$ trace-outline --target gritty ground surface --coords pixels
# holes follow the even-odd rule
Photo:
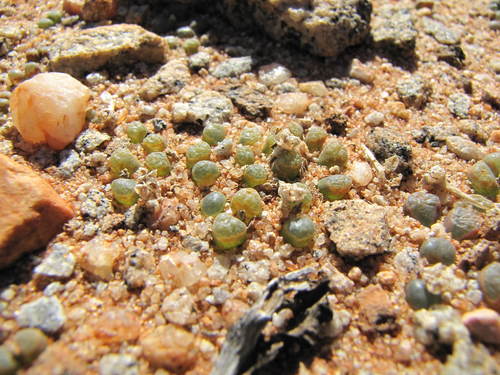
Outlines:
[[[159,347],[151,336],[157,327],[176,324],[192,334],[187,338],[169,333],[189,374],[208,374],[229,326],[250,307],[269,279],[306,266],[321,270],[334,280],[329,300],[332,310],[346,314],[351,322],[336,338],[297,370],[300,374],[432,374],[441,372],[451,346],[427,348],[416,337],[414,312],[405,301],[404,285],[413,278],[449,277],[441,286],[445,304],[462,314],[483,306],[476,280],[480,269],[500,256],[494,235],[484,239],[484,231],[474,238],[453,242],[458,252],[456,263],[441,273],[418,261],[418,247],[431,233],[448,236],[440,223],[458,198],[442,192],[443,209],[440,221],[429,229],[402,212],[408,194],[424,189],[423,175],[436,165],[445,169],[449,183],[467,194],[472,192],[464,171],[475,161],[465,161],[446,147],[446,136],[470,136],[481,153],[498,152],[499,111],[484,90],[493,86],[498,106],[500,43],[499,33],[491,28],[487,1],[434,0],[433,7],[416,8],[416,2],[408,1],[418,32],[414,57],[398,60],[366,44],[350,49],[336,60],[317,58],[269,40],[265,36],[238,32],[220,19],[195,15],[158,34],[163,36],[175,34],[175,29],[199,17],[204,43],[199,49],[209,55],[209,66],[191,74],[182,91],[173,91],[145,103],[138,94],[145,81],[160,67],[141,63],[100,71],[104,77],[97,82],[81,79],[92,91],[90,106],[94,111],[88,127],[108,135],[101,144],[89,150],[71,144],[66,150],[77,150],[80,160],[66,174],[60,163],[68,154],[26,144],[13,127],[9,111],[0,115],[0,151],[40,172],[78,213],[48,247],[22,259],[0,275],[0,343],[18,331],[20,307],[45,295],[55,296],[65,312],[64,327],[54,334],[45,353],[25,373],[46,374],[52,360],[65,364],[68,374],[111,374],[114,357],[102,357],[120,352],[120,365],[127,361],[141,374],[170,374],[152,352]],[[287,114],[275,107],[255,113],[267,113],[267,117],[249,120],[235,107],[229,117],[228,137],[236,143],[241,130],[255,122],[265,133],[284,128],[294,119],[306,129],[315,124],[330,130],[337,117],[345,118],[345,131],[330,133],[349,149],[349,161],[345,173],[351,174],[356,161],[367,161],[363,146],[373,128],[364,118],[376,111],[385,115],[381,126],[397,136],[399,142],[410,147],[412,155],[408,165],[382,180],[372,167],[373,179],[365,186],[354,185],[346,199],[359,199],[383,207],[391,240],[386,252],[357,260],[341,257],[335,250],[326,227],[330,203],[324,202],[314,185],[331,171],[310,159],[302,180],[314,193],[310,215],[317,225],[315,244],[308,250],[294,250],[284,243],[280,234],[280,199],[274,187],[261,188],[265,207],[262,216],[251,223],[247,242],[234,253],[217,253],[211,243],[211,220],[200,216],[199,201],[208,191],[196,188],[185,165],[186,148],[200,138],[200,128],[173,125],[172,112],[173,103],[184,102],[188,91],[213,90],[226,95],[232,87],[244,84],[256,90],[263,106],[275,103],[280,90],[296,90],[299,83],[323,80],[328,90],[325,96],[308,95],[311,103],[302,115]],[[170,176],[162,179],[142,175],[144,205],[163,204],[168,225],[158,230],[149,217],[113,206],[106,160],[115,148],[127,144],[124,125],[137,119],[166,138],[173,168]],[[15,87],[5,73],[14,69],[23,69],[29,49],[47,47],[58,34],[86,26],[81,21],[69,26],[57,25],[44,31],[36,27],[39,19],[46,11],[63,7],[60,1],[0,1],[2,27],[12,26],[19,32],[9,54],[0,59],[0,91],[12,91]],[[422,19],[431,15],[461,35],[460,44],[466,57],[462,70],[437,59],[437,51],[444,46],[423,30]],[[229,198],[239,189],[242,170],[231,157],[218,162],[223,174],[209,190],[222,192]],[[209,72],[231,56],[253,56],[252,71],[235,78],[216,78]],[[258,81],[259,67],[276,62],[292,71],[287,87],[269,88]],[[36,267],[61,246],[74,256],[59,255],[65,271],[54,277],[36,277]],[[398,83],[416,75],[432,89],[421,91],[427,100],[407,101],[397,93]],[[178,268],[170,269],[159,259],[187,252],[197,255],[189,274],[195,274],[193,283]],[[111,271],[96,270],[88,256],[89,249],[101,246],[113,258]],[[449,98],[455,94],[464,94],[471,103],[464,119],[450,111]],[[118,16],[147,26],[144,9],[123,4]],[[167,53],[167,60],[187,57],[182,47],[174,47]],[[485,345],[493,361],[500,359],[496,346]],[[142,161],[144,157],[141,147],[128,146]],[[155,130],[153,118],[163,120],[165,128]],[[469,124],[477,124],[482,133],[475,138]],[[258,153],[257,163],[270,164],[266,155]],[[391,322],[379,322],[373,312],[378,311]],[[374,12],[386,2],[373,0]],[[47,70],[47,59],[40,59],[41,70]],[[200,354],[192,359],[191,343]],[[430,129],[431,135],[425,138],[422,128]]]

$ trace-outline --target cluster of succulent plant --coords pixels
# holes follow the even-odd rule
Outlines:
[[[61,22],[62,18],[62,14],[61,12],[57,10],[53,10],[46,13],[38,22],[38,27],[42,29],[46,29],[51,27]]]
[[[113,180],[111,184],[111,189],[115,202],[125,207],[129,207],[137,203],[139,196],[137,189],[137,182],[130,177],[141,167],[141,163],[135,155],[126,148],[119,148],[112,153],[108,161],[108,164]],[[149,134],[147,129],[141,122],[133,122],[127,125],[126,132],[128,138],[132,144],[137,144],[141,146],[145,155],[144,162],[147,169],[154,172],[157,177],[164,177],[169,175],[171,171],[171,164],[165,151],[166,147],[166,141],[161,135],[155,134]]]
[[[231,214],[223,211],[227,200],[222,193],[214,191],[207,194],[201,201],[201,214],[207,217],[215,216],[212,228],[212,233],[216,247],[220,249],[230,249],[242,244],[246,237],[246,226],[261,215],[263,203],[259,193],[255,188],[266,183],[270,178],[269,169],[285,188],[280,188],[280,195],[282,199],[283,227],[281,233],[285,241],[296,247],[305,247],[312,244],[315,232],[315,224],[306,214],[311,205],[312,195],[308,188],[298,181],[302,176],[306,163],[307,152],[320,152],[317,162],[328,167],[336,166],[340,169],[344,168],[347,162],[347,150],[339,141],[331,140],[322,147],[327,138],[327,133],[320,127],[311,127],[304,138],[304,129],[298,122],[292,122],[284,129],[278,132],[271,130],[265,137],[261,128],[256,126],[244,128],[240,133],[233,151],[234,163],[242,168],[241,187],[230,200]],[[225,126],[220,124],[209,124],[203,128],[201,140],[188,147],[186,154],[186,165],[191,171],[191,177],[197,186],[203,190],[214,184],[221,174],[216,162],[210,160],[212,156],[211,146],[216,147],[226,140],[227,130]],[[346,175],[333,175],[321,180],[318,184],[318,188],[326,200],[343,199],[352,186],[352,179]],[[256,162],[260,154],[267,156],[270,168]]]

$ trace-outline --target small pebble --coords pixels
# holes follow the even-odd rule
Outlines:
[[[450,96],[448,102],[448,108],[452,114],[460,118],[466,118],[468,117],[471,104],[470,98],[466,94],[458,93]]]
[[[303,93],[297,93],[285,93],[278,96],[276,100],[276,104],[277,108],[283,112],[288,114],[303,115],[307,110],[310,103],[310,100],[307,94]]]
[[[358,80],[362,83],[367,84],[372,84],[375,78],[372,72],[365,66],[355,59],[354,58],[349,74],[350,77]]]
[[[500,345],[500,315],[493,310],[485,308],[474,310],[465,314],[462,318],[464,324],[474,336],[483,342],[498,345]]]
[[[479,160],[483,158],[484,154],[478,146],[473,142],[462,137],[458,136],[450,136],[446,138],[446,144],[448,149],[460,158],[464,160]]]
[[[320,97],[328,95],[328,90],[322,81],[310,81],[308,82],[304,82],[299,84],[299,90],[305,93]]]
[[[350,175],[352,177],[354,184],[362,187],[366,186],[372,181],[373,175],[370,165],[366,162],[357,161],[353,163]]]
[[[268,86],[272,86],[277,85],[286,81],[291,77],[291,72],[285,67],[281,65],[277,64],[269,64],[271,65],[262,66],[259,70],[259,80],[263,83]]]
[[[384,117],[385,117],[383,113],[377,111],[373,111],[375,112],[372,112],[365,117],[364,120],[368,125],[373,126],[378,126],[382,125],[384,121]]]

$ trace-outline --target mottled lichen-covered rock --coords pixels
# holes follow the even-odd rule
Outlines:
[[[289,42],[306,48],[315,55],[335,57],[348,47],[359,43],[364,40],[369,31],[370,18],[372,7],[368,0],[240,0],[223,0],[221,4],[225,13],[234,25],[239,26],[263,28],[271,37],[280,42]]]
[[[358,259],[360,259],[370,255],[381,254],[391,250],[391,239],[387,219],[387,212],[386,208],[371,204],[361,200],[342,200],[340,201],[332,202],[326,210],[324,220],[326,228],[330,235],[330,238],[335,245],[337,251],[340,255]]]
[[[415,28],[413,19],[409,9],[390,4],[378,8],[374,14],[372,35],[374,43],[378,47],[387,49],[390,51],[399,53],[410,54],[415,50],[417,31]]]
[[[138,61],[149,63],[161,63],[165,61],[165,56],[168,46],[161,37],[136,25],[118,24],[109,26],[102,26],[61,35],[53,44],[49,53],[50,69],[54,71],[64,72],[74,75],[79,75],[85,72],[94,71],[108,64],[119,65],[127,64]]]

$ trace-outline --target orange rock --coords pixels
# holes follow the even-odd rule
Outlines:
[[[114,308],[105,311],[92,322],[92,326],[94,327],[94,335],[102,341],[106,343],[113,343],[134,340],[139,336],[141,326],[138,317],[132,313],[119,308]]]
[[[82,13],[82,18],[87,21],[93,21],[93,22],[106,20],[114,18],[116,16],[118,5],[118,0],[86,0],[83,6]]]
[[[83,0],[64,0],[63,5],[63,10],[72,15],[81,15],[82,13],[83,6],[85,1]]]
[[[359,292],[356,297],[360,310],[360,314],[363,319],[359,326],[364,332],[389,332],[395,330],[397,327],[395,310],[392,305],[388,293],[378,285],[370,285]]]
[[[0,268],[6,267],[24,254],[43,247],[62,229],[62,225],[74,215],[71,208],[53,189],[50,184],[29,168],[19,164],[4,155],[0,155],[0,201],[4,202],[0,207]]]
[[[171,325],[165,325],[157,328],[153,331],[144,336],[141,340],[141,344],[145,358],[155,367],[161,367],[173,372],[183,372],[192,368],[195,364],[198,356],[197,339],[193,334],[181,328]]]
[[[44,143],[56,150],[61,150],[73,141],[82,130],[85,124],[85,114],[88,101],[90,97],[90,89],[68,74],[51,72],[52,73],[40,73],[16,87],[10,99],[10,103],[14,125],[18,130],[25,141],[35,144]]]
[[[86,21],[93,21],[91,22],[107,20],[115,18],[118,6],[118,0],[64,0],[63,9],[70,14],[80,16]]]

